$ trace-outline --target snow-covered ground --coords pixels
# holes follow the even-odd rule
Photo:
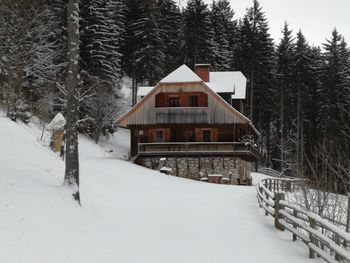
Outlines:
[[[303,244],[291,242],[291,234],[279,232],[274,228],[271,217],[264,217],[263,212],[257,205],[255,187],[208,184],[164,175],[117,158],[127,156],[128,133],[121,129],[110,141],[104,140],[102,145],[97,145],[84,136],[80,139],[81,184],[82,207],[78,206],[71,197],[69,190],[62,186],[64,167],[63,161],[39,141],[40,129],[34,125],[29,126],[20,125],[0,116],[0,262],[9,263],[70,263],[110,262],[133,263],[169,263],[176,262],[180,263],[247,262],[271,263],[320,262],[308,259],[308,251]],[[253,178],[257,179],[259,175],[255,174]]]

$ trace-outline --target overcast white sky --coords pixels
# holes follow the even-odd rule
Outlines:
[[[261,0],[259,1],[268,20],[271,29],[270,32],[272,36],[277,42],[281,37],[281,28],[283,27],[284,21],[287,21],[295,34],[300,28],[310,44],[319,45],[325,42],[326,38],[330,38],[332,29],[336,27],[339,32],[344,36],[348,44],[350,44],[350,0]],[[245,13],[246,8],[252,6],[253,0],[230,0],[231,6],[235,12],[235,18],[242,17]],[[212,3],[212,0],[203,0],[208,4]]]

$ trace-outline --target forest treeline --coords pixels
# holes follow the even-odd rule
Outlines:
[[[282,38],[276,41],[270,36],[268,19],[258,1],[254,0],[243,17],[238,18],[228,0],[215,0],[209,6],[201,0],[190,0],[181,10],[175,0],[80,0],[79,9],[80,62],[79,125],[81,131],[88,132],[97,142],[100,135],[113,130],[111,126],[122,103],[120,90],[122,77],[128,76],[132,78],[133,102],[135,104],[137,85],[154,85],[164,76],[185,62],[191,69],[197,63],[209,63],[212,69],[217,71],[240,70],[248,79],[245,113],[261,133],[261,165],[272,167],[291,175],[323,176],[324,183],[335,188],[349,188],[350,130],[350,53],[346,41],[335,28],[321,46],[311,46],[302,32],[292,32],[287,25],[281,25]],[[7,107],[8,117],[26,119],[30,113],[49,118],[56,112],[65,110],[66,105],[67,45],[67,4],[65,0],[1,0],[0,5],[0,98]]]

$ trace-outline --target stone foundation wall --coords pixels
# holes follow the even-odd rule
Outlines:
[[[172,170],[170,174],[176,176],[198,180],[210,174],[220,174],[229,179],[229,184],[237,184],[239,180],[244,181],[247,177],[250,178],[251,165],[252,164],[236,157],[171,157],[163,158],[139,157],[136,163],[151,169],[158,170],[164,166],[171,168]]]

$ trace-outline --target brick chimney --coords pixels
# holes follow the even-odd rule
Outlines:
[[[196,64],[195,67],[195,73],[205,82],[209,82],[209,78],[210,66],[209,64]]]

